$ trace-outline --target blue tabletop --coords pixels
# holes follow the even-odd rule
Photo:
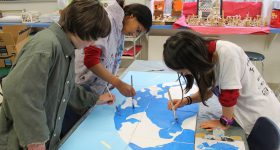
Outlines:
[[[132,108],[131,99],[127,99],[114,89],[112,92],[116,97],[116,103],[120,111],[121,112],[117,112],[114,106],[102,105],[93,107],[84,120],[61,146],[58,150],[79,150],[96,149],[100,150],[105,149],[127,150],[134,149],[138,149],[159,150],[163,148],[168,149],[177,149],[194,150],[195,131],[195,122],[199,104],[189,105],[181,108],[176,111],[178,118],[178,122],[175,123],[172,111],[167,109],[167,105],[168,99],[164,98],[167,92],[167,88],[174,86],[166,83],[178,83],[174,82],[178,77],[176,73],[162,73],[129,71],[122,79],[124,81],[130,84],[131,75],[133,75],[133,84],[137,93],[134,99],[135,105],[135,109]],[[194,122],[191,123],[187,120],[194,117]]]

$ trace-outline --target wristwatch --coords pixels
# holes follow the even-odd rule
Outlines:
[[[224,116],[221,116],[220,121],[221,124],[225,126],[232,125],[234,123],[234,119],[232,118],[233,119],[228,119]]]

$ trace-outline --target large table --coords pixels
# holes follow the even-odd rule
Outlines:
[[[86,128],[88,124],[92,124],[92,126],[102,126],[110,128],[110,124],[102,124],[102,121],[98,122],[94,122],[94,120],[91,116],[91,111],[89,111],[75,126],[61,142],[60,150],[68,149],[76,146],[76,148],[88,149],[88,147],[83,147],[83,143],[77,148],[77,140],[81,140],[81,144],[85,140],[92,140],[92,144],[95,139],[101,140],[106,147],[106,143],[99,138],[103,136],[109,136],[113,138],[116,136],[120,136],[113,133],[103,133],[107,131],[97,131],[93,132],[98,135],[85,135],[93,139],[83,139],[78,136],[83,133],[83,138],[85,134],[90,134],[90,130],[94,130],[94,128],[86,129],[81,130],[81,128]],[[196,124],[196,128],[195,132],[198,133],[211,134],[207,131],[199,128],[199,124],[203,121],[210,119],[218,119],[221,115],[221,107],[218,101],[217,97],[213,96],[207,103],[209,107],[199,104],[199,112],[197,116]],[[157,73],[175,73],[169,69],[160,61],[153,61],[135,60],[127,69],[122,75],[121,78],[122,78],[128,73],[132,71],[137,71]],[[240,136],[245,144],[245,148],[248,149],[246,140],[246,136],[244,132],[241,127],[235,127],[230,127],[227,131],[226,129],[225,135],[230,136]],[[100,115],[105,118],[107,114],[95,114]],[[125,147],[118,147],[117,149],[128,149]],[[111,147],[108,145],[107,149],[116,149]],[[116,141],[115,145],[119,145],[119,141]],[[100,109],[106,109],[106,106],[105,106]],[[98,110],[95,110],[95,113],[98,113]],[[93,146],[92,148],[97,148]],[[153,82],[155,81],[150,81]],[[113,144],[115,143],[110,143]]]

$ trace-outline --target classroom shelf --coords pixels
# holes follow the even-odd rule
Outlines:
[[[5,22],[0,22],[0,26],[16,25],[19,25],[24,24],[30,27],[34,27],[43,28],[49,27],[51,23],[49,22],[43,22],[29,23],[19,23]]]
[[[34,27],[44,28],[49,27],[51,23],[49,22],[44,22],[28,23],[18,23],[4,22],[0,22],[0,26],[15,25],[26,24],[27,26]],[[151,29],[156,29],[154,30],[160,29],[174,30],[176,29],[173,29],[173,25],[152,25]],[[272,28],[270,27],[269,31],[271,32],[269,33],[280,34],[280,28]],[[179,29],[189,29],[184,27],[182,28]],[[246,28],[245,26],[244,28]],[[236,34],[238,34],[237,32]]]
[[[280,28],[271,28],[270,26],[270,33],[279,34],[280,32]]]
[[[151,29],[173,29],[173,26],[171,25],[152,25]]]
[[[141,45],[141,37],[145,34],[143,33],[142,33],[136,37],[130,36],[125,36],[125,42],[131,42],[132,44],[132,46],[128,49],[131,49],[133,52],[131,56],[122,56],[122,59],[133,59],[135,60],[141,53],[142,46],[139,47],[138,45],[137,47],[137,42],[138,40],[140,45]]]

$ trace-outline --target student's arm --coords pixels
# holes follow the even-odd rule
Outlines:
[[[179,99],[173,99],[173,103],[175,111],[178,108],[182,107],[188,104],[189,102],[189,100],[185,97],[184,96],[183,100]],[[196,103],[201,102],[201,98],[200,93],[199,91],[195,93],[190,96],[190,97],[192,101],[191,103]],[[207,93],[206,97],[206,101],[207,100],[212,97],[213,94],[212,91],[209,90]],[[172,110],[172,105],[170,100],[168,103],[168,109]]]
[[[225,126],[222,124],[221,123],[219,119],[218,120],[216,119],[212,120],[210,120],[203,122],[200,124],[200,128],[207,129],[209,131],[211,131],[218,127],[219,127],[224,130],[228,129],[229,127],[230,126]],[[227,118],[233,118],[233,114],[234,106],[230,107],[226,107],[222,106],[222,112],[223,116],[225,116]]]
[[[35,53],[35,54],[28,56],[21,57],[14,68],[4,80],[3,83],[3,91],[5,100],[5,104],[9,110],[10,114],[9,114],[13,119],[13,125],[15,133],[18,137],[19,144],[23,147],[27,147],[28,144],[35,143],[44,143],[49,140],[50,131],[47,125],[47,117],[45,111],[45,101],[47,94],[48,81],[49,69],[51,67],[49,54],[41,53]]]
[[[104,67],[100,62],[101,55],[102,53],[102,49],[95,46],[90,46],[84,49],[85,56],[84,57],[84,65],[96,75],[105,81],[113,85],[114,86],[116,86],[121,83],[121,81]],[[103,46],[98,46],[101,47]]]
[[[228,120],[233,120],[234,116],[234,107],[237,103],[237,100],[239,96],[239,90],[237,89],[233,89],[229,90],[221,90],[221,93],[219,97],[219,101],[222,106],[222,116]],[[220,120],[208,120],[210,121],[206,121],[202,123],[201,123],[200,127],[205,129],[212,130],[219,126],[223,129],[227,129],[229,126],[230,125],[226,126],[222,124],[221,124]]]
[[[89,108],[95,105],[98,100],[99,96],[98,94],[93,91],[94,92],[89,92],[87,91],[81,86],[77,84],[75,84],[75,86],[73,90],[71,92],[70,98],[68,103],[77,113],[81,113],[81,114],[85,112]]]
[[[97,104],[113,104],[115,100],[115,96],[113,94],[112,97],[109,93],[105,93],[101,95],[99,95],[93,91],[93,92],[86,91],[82,86],[76,84],[73,90],[72,92],[71,90],[71,95],[69,101],[70,106],[74,109],[75,109],[77,113],[84,113],[88,108],[93,106]]]
[[[99,64],[92,66],[94,67],[89,68],[91,71],[105,81],[109,82],[111,84],[117,88],[120,92],[123,95],[128,97],[133,96],[135,95],[135,91],[133,87],[126,83],[122,81],[117,77],[113,75],[113,74],[108,71],[107,70],[103,65],[99,63]]]
[[[222,115],[226,117],[228,119],[233,119],[234,115],[234,106],[228,107],[222,106]]]
[[[219,101],[222,106],[222,113],[223,113],[222,115],[228,119],[233,119],[234,115],[234,107],[237,103],[237,100],[239,96],[239,89],[231,89],[229,90],[221,90],[221,93],[219,97]]]
[[[134,88],[122,81],[117,77],[115,76],[104,67],[100,62],[101,49],[97,47],[93,46],[91,46],[84,49],[85,54],[84,61],[85,66],[90,70],[96,75],[105,81],[111,84],[117,88],[123,96],[133,96],[135,95],[135,91]]]

